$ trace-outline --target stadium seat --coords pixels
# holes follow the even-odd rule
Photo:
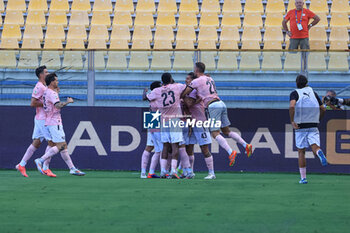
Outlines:
[[[130,41],[130,34],[129,27],[125,25],[114,25],[112,26],[111,39],[124,39]]]
[[[24,38],[22,42],[22,47],[20,48],[25,49],[41,49],[41,47],[40,40],[35,38]]]
[[[143,39],[133,39],[132,44],[132,49],[137,49],[135,50],[142,49],[149,50],[150,48],[150,41],[146,39],[147,40]]]
[[[321,27],[312,27],[309,31],[309,37],[310,41],[316,40],[319,41],[325,41],[327,40],[327,36],[325,28]]]
[[[345,12],[349,13],[350,12],[350,8],[348,0],[333,0],[332,3],[331,8],[331,12]]]
[[[198,40],[209,40],[218,41],[218,37],[216,27],[214,26],[201,26],[200,29],[198,36]]]
[[[86,40],[87,36],[85,28],[85,25],[73,25],[69,26],[68,34],[67,35],[67,39],[81,39]]]
[[[326,47],[326,41],[318,40],[310,40],[309,43],[310,49],[313,50],[324,50],[328,49]]]
[[[51,39],[45,38],[44,49],[60,49],[64,48],[62,46],[62,40],[60,39]]]
[[[183,52],[177,51],[174,53],[174,57],[173,70],[184,70],[189,71],[193,70],[194,65],[193,58],[194,53],[192,52]]]
[[[107,62],[106,69],[111,70],[126,70],[127,68],[127,62],[126,57],[128,54],[128,52],[110,51],[108,53],[108,60]]]
[[[179,9],[179,13],[184,12],[192,12],[196,14],[198,14],[199,13],[198,2],[197,0],[181,0],[180,8]]]
[[[328,27],[328,17],[327,19],[328,12],[317,12],[319,13],[315,13],[320,17],[320,21],[319,22],[315,27]]]
[[[283,41],[283,37],[282,28],[279,26],[270,26],[272,27],[267,26],[265,29],[264,37],[264,41],[270,41],[268,40],[279,41]]]
[[[22,35],[21,34],[20,27],[17,23],[17,25],[12,24],[8,25],[4,24],[6,25],[3,25],[2,35],[2,39],[7,38],[12,38],[20,40]]]
[[[286,8],[285,10],[284,0],[268,0],[267,3],[266,8],[266,12],[269,13],[285,13]]]
[[[284,70],[287,71],[300,71],[301,69],[301,54],[299,53],[286,53],[284,65]]]
[[[149,13],[155,12],[155,5],[154,0],[138,0],[137,2],[136,9],[136,13],[139,12],[151,12]]]
[[[28,9],[28,13],[26,21],[26,26],[29,25],[36,25],[45,26],[46,22],[44,11],[40,10],[39,11],[33,10],[29,11]]]
[[[106,40],[104,39],[90,39],[89,37],[88,44],[88,49],[104,49],[108,48],[106,46]]]
[[[82,70],[84,67],[84,65],[82,57],[82,53],[79,51],[65,51],[64,54],[63,62],[62,67],[63,68],[70,70],[70,69],[75,70]]]
[[[218,52],[218,57],[217,70],[220,71],[234,71],[238,69],[237,61],[237,57],[238,53],[234,52]]]
[[[136,25],[151,26],[153,29],[154,25],[154,21],[153,14],[150,12],[140,12],[136,11],[136,17],[134,23],[134,25]]]
[[[20,53],[20,57],[19,59],[17,68],[22,69],[34,69],[38,67],[39,65],[39,61],[38,56],[39,52],[35,51],[21,51]]]
[[[325,57],[326,53],[320,52],[310,52],[308,56],[308,69],[311,71],[326,71],[326,64]]]
[[[177,41],[176,39],[176,49],[179,50],[193,50],[194,48],[194,44],[192,40],[182,40],[178,39]]]
[[[67,26],[67,19],[66,12],[61,10],[59,11],[54,11],[50,10],[50,14],[49,14],[47,26],[54,25],[61,25],[65,27]]]
[[[85,11],[89,13],[91,12],[91,9],[90,0],[73,0],[71,7],[71,12],[76,11]]]
[[[196,36],[194,28],[191,26],[179,26],[178,29],[176,37],[176,40],[190,40],[194,41],[196,40]]]
[[[0,67],[3,69],[9,68],[10,69],[15,69],[17,65],[16,56],[17,51],[8,51],[4,50],[6,51],[0,51]]]
[[[147,51],[141,52],[136,51],[130,53],[130,60],[128,68],[130,70],[142,70],[146,71],[149,70],[149,67],[148,52],[145,52]]]
[[[311,0],[311,3],[309,7],[310,10],[317,14],[319,12],[329,12],[328,3],[327,5],[327,0]]]
[[[160,49],[164,49],[169,50],[173,49],[172,44],[173,43],[169,40],[156,40],[155,38],[154,43],[154,48],[155,50]]]
[[[200,26],[214,26],[219,27],[219,21],[217,13],[209,12],[203,12],[201,13]]]
[[[93,11],[102,11],[106,12],[111,13],[113,12],[113,8],[112,5],[111,0],[94,0]]]
[[[240,14],[236,12],[223,12],[223,16],[221,24],[221,26],[236,26],[240,27],[241,25],[241,23]]]
[[[240,65],[239,69],[242,71],[256,71],[260,70],[260,65],[259,60],[260,52],[241,52],[241,56]]]
[[[281,26],[281,24],[283,20],[283,14],[281,13],[272,13],[268,12],[266,13],[265,26]]]
[[[28,7],[28,11],[42,11],[46,12],[48,11],[47,0],[30,0],[29,3]]]
[[[124,39],[111,39],[110,42],[110,47],[108,48],[112,49],[116,49],[127,50],[129,49],[128,44],[128,40]]]
[[[99,70],[105,70],[106,66],[105,62],[105,58],[106,52],[104,51],[95,51],[94,54],[94,69]]]
[[[337,26],[349,27],[349,12],[344,12],[346,13],[340,12],[336,12],[338,13],[333,13],[332,16],[330,23],[330,27]]]
[[[90,33],[89,36],[89,40],[92,39],[102,39],[106,41],[108,41],[109,37],[107,29],[107,27],[103,25],[91,25]]]
[[[26,25],[25,30],[23,35],[23,39],[28,38],[34,39],[32,38],[38,39],[42,41],[43,39],[43,31],[41,26],[39,25]]]
[[[347,72],[349,71],[348,54],[349,53],[339,52],[333,52],[329,53],[329,58],[328,71],[336,71]]]
[[[348,29],[345,27],[332,27],[331,30],[329,40],[332,41],[341,40],[345,41],[349,41],[349,36]]]
[[[198,22],[197,18],[196,13],[192,12],[180,12],[180,14],[178,22],[178,26],[192,26],[197,27],[198,23]]]
[[[278,41],[274,40],[270,40],[268,41],[264,41],[264,50],[281,50],[282,48],[282,41],[276,40]]]
[[[239,29],[235,26],[222,26],[222,28],[220,36],[220,40],[234,40],[238,41],[240,40],[240,36],[238,30]]]
[[[4,2],[2,1],[0,1],[0,13],[3,13],[5,11]],[[0,20],[0,22],[1,21],[3,20]],[[3,22],[1,22],[1,23],[2,23]]]
[[[111,25],[111,21],[110,14],[108,11],[95,11],[94,9],[93,14],[91,21],[91,25],[104,25],[109,27]]]
[[[341,41],[336,40],[329,42],[330,46],[330,48],[328,49],[333,50],[348,50],[349,48],[349,41]]]
[[[43,51],[42,53],[41,64],[39,65],[45,65],[51,69],[56,69],[54,70],[61,68],[60,52],[54,51]]]
[[[7,1],[6,13],[10,11],[17,11],[26,12],[26,5],[25,0],[11,0]]]
[[[213,0],[202,0],[201,11],[201,13],[206,12],[216,13],[216,14],[220,13],[221,9],[220,11],[220,5],[219,1]]]
[[[65,34],[64,30],[63,25],[47,25],[47,31],[46,29],[45,39],[54,39],[65,40]]]
[[[257,12],[248,12],[244,14],[243,27],[246,26],[261,26],[262,28],[263,23],[261,15],[261,13]]]
[[[5,48],[14,49],[19,48],[18,41],[17,39],[12,38],[4,39],[4,37],[1,41],[0,48]]]
[[[152,34],[150,26],[146,26],[136,25],[135,27],[134,25],[133,39],[146,39],[150,41],[152,40]]]
[[[130,12],[116,12],[114,13],[113,24],[111,25],[128,25],[126,26],[132,27],[133,24]]]
[[[254,40],[244,40],[242,41],[242,45],[241,49],[246,50],[256,50],[260,49],[260,41]]]
[[[211,49],[216,49],[216,42],[213,40],[199,40],[198,43],[198,49],[202,50]]]
[[[282,53],[280,52],[263,52],[262,70],[265,71],[282,71],[282,64],[281,59]]]
[[[241,13],[242,11],[242,5],[240,0],[227,0],[225,1],[224,2],[222,12],[225,13],[232,12]]]
[[[156,28],[155,37],[154,35],[154,40],[165,40],[174,41],[174,37],[173,28],[170,26],[157,26]]]
[[[216,64],[215,57],[217,56],[217,52],[215,52],[201,51],[199,57],[200,55],[200,61],[204,63],[206,67],[205,66],[206,70],[211,71],[216,70]]]
[[[10,24],[23,26],[24,24],[23,12],[19,10],[10,10],[12,11],[7,10],[6,13],[4,23],[6,25],[10,25]]]
[[[238,45],[237,42],[239,41],[233,40],[220,40],[220,49],[223,50],[229,50],[238,49]]]
[[[157,10],[159,15],[160,12],[177,13],[177,9],[176,0],[161,0],[163,1],[159,1],[158,8]]]
[[[287,9],[287,13],[288,12],[291,10],[295,9],[295,2],[293,1],[289,1]]]
[[[262,13],[264,11],[262,1],[260,0],[246,0],[245,3],[244,8],[244,12],[255,12]]]
[[[242,35],[242,41],[249,40],[261,41],[261,32],[259,28],[260,27],[252,26],[245,26]]]
[[[171,62],[170,58],[172,54],[171,52],[155,51],[152,54],[151,70],[162,70],[166,71],[171,70]]]
[[[84,50],[85,48],[84,41],[83,39],[69,38],[68,38],[66,43],[66,47],[64,48],[69,49],[75,49]]]
[[[50,7],[50,15],[52,11],[62,11],[69,12],[69,7],[68,0],[51,0]]]
[[[134,7],[133,0],[116,0],[115,8],[114,11],[117,12],[128,12],[133,13],[134,11]]]
[[[176,23],[175,21],[175,17],[173,12],[158,12],[157,20],[156,23],[157,25],[166,26],[171,26],[175,27]]]
[[[87,11],[72,11],[70,18],[69,25],[69,26],[76,25],[84,25],[86,27],[90,26],[89,25],[89,20]]]

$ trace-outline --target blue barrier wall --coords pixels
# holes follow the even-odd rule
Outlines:
[[[63,123],[70,154],[76,166],[83,169],[136,170],[140,170],[140,159],[146,143],[146,132],[143,128],[143,112],[148,109],[133,108],[81,107],[68,106],[62,110]],[[230,145],[240,152],[234,167],[228,167],[227,153],[214,142],[211,146],[211,151],[214,157],[215,169],[219,171],[242,171],[277,172],[294,172],[298,171],[297,153],[294,141],[293,131],[289,122],[289,115],[288,110],[236,109],[229,109],[229,113],[232,129],[240,133],[247,142],[252,144],[255,149],[252,158],[247,158],[241,145],[237,145],[233,140],[229,139]],[[326,115],[320,124],[321,140],[321,147],[326,152],[330,165],[325,168],[321,166],[319,160],[313,156],[311,152],[307,152],[307,166],[309,172],[334,173],[350,173],[350,111],[327,111]],[[0,168],[13,168],[20,160],[31,141],[35,110],[29,107],[5,106],[0,107]],[[200,148],[196,147],[195,170],[206,170],[203,156],[198,152]],[[52,159],[51,168],[67,168],[58,154]],[[26,167],[34,168],[33,160],[43,154],[46,146],[45,141],[42,147],[36,152]]]

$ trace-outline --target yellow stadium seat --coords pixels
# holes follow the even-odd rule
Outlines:
[[[42,66],[44,65],[50,68],[51,69],[58,69],[61,67],[60,52],[54,51],[43,51],[42,56],[41,62],[40,65]]]
[[[84,40],[82,39],[78,39],[68,38],[67,40],[66,47],[64,48],[69,49],[78,49],[82,50],[85,49]]]
[[[320,21],[319,22],[316,26],[317,27],[328,27],[328,20],[327,18],[328,12],[319,12],[315,13],[320,17]]]
[[[301,69],[301,53],[286,53],[286,55],[284,65],[284,70],[287,71],[300,71]]]
[[[327,0],[311,0],[311,3],[309,7],[310,10],[317,14],[319,12],[328,12],[329,10],[327,2]]]
[[[38,25],[45,26],[46,22],[44,11],[39,10],[39,11],[34,10],[30,11],[28,9],[28,13],[26,21],[26,25]]]
[[[7,10],[6,13],[4,23],[5,25],[14,24],[18,25],[23,26],[24,24],[23,12],[19,10],[10,10],[12,11]]]
[[[282,53],[280,52],[263,52],[262,70],[265,71],[282,71],[282,64],[281,59]]]
[[[19,11],[26,12],[26,5],[25,0],[9,0],[8,2],[7,0],[7,5],[6,9],[7,13],[9,11]]]
[[[234,40],[238,41],[240,40],[240,36],[238,30],[239,29],[235,26],[222,26],[221,34],[220,36],[220,40]]]
[[[6,23],[3,27],[2,34],[2,38],[12,38],[20,40],[22,35],[21,36],[20,26],[18,25],[12,25],[14,24],[6,25]]]
[[[264,41],[272,40],[277,41],[283,41],[283,37],[282,28],[279,26],[272,26],[270,27],[266,27],[265,30],[264,37]]]
[[[173,49],[172,44],[173,43],[169,40],[156,40],[155,38],[154,43],[154,49],[162,49],[171,50]]]
[[[246,50],[256,50],[260,49],[260,42],[256,40],[244,40],[242,41],[242,45],[241,49]]]
[[[129,27],[125,25],[114,25],[112,26],[111,39],[124,39],[130,41],[130,34]]]
[[[132,44],[132,49],[137,49],[135,50],[142,49],[150,49],[150,42],[149,40],[139,39],[133,39]]]
[[[178,26],[193,26],[197,27],[198,23],[196,13],[194,12],[180,12],[180,14],[178,22]]]
[[[331,41],[338,40],[342,40],[347,41],[349,40],[349,36],[348,29],[345,27],[332,27],[331,29],[330,36],[329,40]]]
[[[54,11],[50,10],[50,12],[47,25],[63,25],[65,28],[67,25],[67,17],[66,12],[61,10],[57,11]]]
[[[111,25],[111,21],[110,14],[108,11],[95,11],[94,9],[93,14],[91,21],[91,25],[104,25],[109,27]]]
[[[242,8],[241,1],[239,0],[225,0],[223,6],[222,12],[224,13],[233,12],[241,13],[242,12]]]
[[[158,15],[156,23],[157,25],[168,26],[174,26],[176,25],[174,13],[172,12],[159,12],[158,10]]]
[[[177,9],[176,0],[161,0],[163,1],[159,1],[158,8],[157,10],[159,14],[161,12],[176,13],[177,11]]]
[[[275,40],[270,40],[268,41],[264,41],[264,50],[281,50],[282,48],[282,41],[278,40],[277,41]]]
[[[252,40],[261,41],[261,33],[259,28],[255,26],[246,26],[243,31],[242,38],[243,43],[246,40]]]
[[[127,52],[121,51],[123,52],[115,51],[109,51],[108,54],[108,59],[106,67],[109,70],[126,70],[127,68],[127,62],[126,57],[128,54]]]
[[[340,52],[332,52],[328,54],[330,55],[329,59],[328,70],[331,71],[340,71],[345,72],[349,71],[348,57],[348,53]]]
[[[91,25],[90,33],[89,36],[89,40],[92,39],[102,39],[106,41],[109,39],[108,30],[107,32],[107,27],[103,25]]]
[[[44,49],[61,49],[63,48],[62,44],[62,40],[60,39],[49,39],[45,38]]]
[[[69,23],[69,26],[76,25],[84,25],[86,27],[90,26],[89,25],[89,20],[87,11],[72,11]]]
[[[214,26],[201,26],[200,29],[198,37],[198,40],[209,40],[218,41],[218,37],[216,27]]]
[[[172,53],[170,52],[156,51],[152,53],[151,71],[152,70],[171,70],[171,62],[170,58]]]
[[[21,51],[20,53],[20,57],[19,59],[17,68],[22,69],[34,69],[38,67],[39,66],[39,62],[38,55],[39,52],[35,51]]]
[[[267,3],[266,8],[266,12],[271,13],[284,13],[286,9],[285,10],[284,0],[268,0]]]
[[[134,7],[133,0],[117,0],[116,3],[114,11],[117,12],[134,12]]]
[[[332,41],[330,43],[330,50],[348,50],[349,48],[349,41],[345,41],[336,40]]]
[[[192,52],[183,52],[177,51],[174,53],[174,57],[173,70],[184,70],[189,71],[193,70],[194,65],[193,61],[193,57],[194,53]]]
[[[46,29],[45,39],[54,39],[65,40],[65,34],[64,30],[63,25],[47,25],[47,31]]]
[[[217,52],[201,51],[200,54],[200,61],[204,63],[205,65],[206,70],[207,70],[211,71],[216,70],[216,63],[215,58],[217,54]]]
[[[176,40],[190,40],[194,41],[196,40],[196,36],[194,28],[191,26],[179,26],[178,29],[176,37]]]
[[[199,13],[198,2],[197,0],[181,0],[180,9],[179,7],[179,12],[193,12],[197,14]]]
[[[281,13],[273,13],[267,12],[266,15],[265,26],[281,26],[281,24],[283,20],[283,14]]]
[[[5,9],[4,6],[4,2],[2,1],[0,1],[0,13],[3,13]]]
[[[108,48],[112,49],[127,50],[129,49],[128,43],[128,40],[124,39],[111,39],[110,42],[110,47]]]
[[[50,9],[50,15],[52,11],[62,11],[69,12],[69,7],[68,0],[51,0]]]
[[[146,26],[136,25],[135,27],[134,25],[133,39],[143,39],[151,41],[152,39],[152,34],[150,26]]]
[[[9,68],[10,69],[15,69],[17,65],[16,58],[16,51],[8,51],[4,50],[6,51],[0,51],[0,67],[3,69]]]
[[[110,13],[112,13],[113,9],[112,5],[111,0],[94,0],[93,11],[102,11]]]
[[[198,43],[198,49],[202,50],[209,49],[216,49],[216,42],[213,40],[199,40]]]
[[[238,69],[237,61],[237,57],[238,53],[234,52],[218,52],[218,59],[217,70],[220,71],[234,71]]]
[[[220,6],[219,1],[215,0],[202,0],[201,12],[205,12],[220,13]]]
[[[63,68],[70,70],[70,69],[75,70],[82,70],[84,67],[84,65],[82,57],[82,53],[79,51],[68,51],[64,52],[64,55],[62,67]]]
[[[240,14],[236,12],[224,12],[223,14],[222,23],[221,21],[221,26],[241,26],[241,23]]]
[[[321,41],[326,41],[327,39],[327,34],[325,28],[321,27],[312,27],[309,31],[309,37],[310,41],[315,40],[319,41],[323,40]]]
[[[192,40],[176,40],[176,49],[179,50],[193,50],[194,48],[194,44]]]
[[[263,5],[261,0],[246,0],[245,3],[244,8],[244,12],[258,12],[262,13],[264,11],[263,9]]]
[[[243,27],[246,26],[262,26],[263,22],[262,23],[261,13],[257,12],[246,12],[244,18],[243,23]]]
[[[249,71],[256,71],[260,70],[260,65],[259,60],[260,52],[241,52],[240,68],[238,68],[242,71],[248,70]]]
[[[38,39],[42,41],[43,39],[43,31],[41,26],[39,25],[26,25],[25,30],[23,35],[23,39],[25,38]]]
[[[349,22],[349,12],[344,13],[342,12],[336,12],[338,13],[333,13],[332,16],[330,23],[330,26],[338,26],[349,27],[350,23]]]
[[[28,11],[42,11],[47,12],[48,10],[47,1],[45,0],[30,0],[29,3],[28,7]]]
[[[310,49],[313,50],[326,50],[326,41],[318,40],[310,40],[309,43]]]
[[[229,50],[238,49],[238,45],[236,40],[220,40],[220,49],[225,50]]]
[[[1,41],[0,48],[7,48],[14,49],[19,48],[18,41],[17,39],[12,38],[4,39],[4,37]]]
[[[157,26],[156,28],[155,37],[154,35],[154,40],[165,40],[174,41],[174,37],[173,28],[170,26]]]
[[[106,40],[104,39],[89,39],[88,42],[88,49],[104,49],[108,48],[106,46]]]
[[[24,38],[22,42],[22,49],[41,49],[40,40],[38,39],[28,38]]]
[[[134,24],[135,25],[151,26],[153,29],[154,25],[154,21],[153,14],[150,12],[140,12],[136,11],[136,16]]]
[[[293,10],[297,7],[295,7],[295,2],[293,1],[289,1],[287,9],[287,12],[291,11],[289,10]],[[306,7],[305,4],[304,7]]]
[[[133,24],[130,12],[116,12],[114,13],[113,26],[116,25],[126,25],[130,27],[132,27],[132,23]]]
[[[94,54],[94,69],[99,70],[104,70],[106,66],[105,61],[105,56],[106,52],[104,51],[95,51]]]
[[[325,57],[326,53],[320,52],[310,52],[308,56],[308,69],[312,71],[326,71],[326,64]]]
[[[90,13],[91,11],[91,9],[90,0],[73,0],[73,2],[71,6],[71,12],[76,11],[85,11]]]
[[[155,12],[155,5],[154,0],[138,0],[137,3],[136,8],[136,12]]]
[[[217,13],[213,12],[203,12],[202,14],[201,12],[200,26],[214,26],[218,27],[219,25],[219,21]]]
[[[84,25],[70,25],[69,28],[67,36],[67,39],[81,39],[86,40],[87,36],[86,32],[85,27]]]
[[[145,70],[143,71],[149,70],[149,63],[148,56],[148,52],[137,52],[135,51],[130,53],[130,60],[128,68],[130,70]]]
[[[331,12],[350,12],[350,8],[348,0],[333,0],[332,3],[331,8]]]

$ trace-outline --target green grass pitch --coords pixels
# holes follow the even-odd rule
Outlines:
[[[349,232],[350,226],[350,175],[308,175],[309,185],[298,185],[299,174],[247,173],[217,173],[217,180],[203,180],[205,173],[197,173],[195,180],[176,180],[140,179],[138,174],[134,172],[89,171],[85,177],[74,177],[66,171],[57,171],[58,178],[51,178],[41,175],[36,170],[28,171],[29,178],[21,177],[17,171],[0,170],[0,233],[77,232],[83,233],[138,232],[162,233],[189,232],[213,232],[217,233],[234,232],[268,232],[296,232],[300,233]]]

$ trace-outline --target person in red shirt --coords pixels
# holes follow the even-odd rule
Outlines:
[[[300,48],[301,49],[309,49],[309,32],[310,28],[316,25],[320,20],[319,16],[318,16],[310,10],[303,8],[304,2],[303,0],[295,0],[295,4],[296,8],[288,12],[284,19],[282,23],[283,28],[286,32],[286,34],[290,37],[290,41],[289,50],[292,50]],[[287,22],[290,21],[290,30],[288,30]],[[310,19],[314,21],[309,24]]]

